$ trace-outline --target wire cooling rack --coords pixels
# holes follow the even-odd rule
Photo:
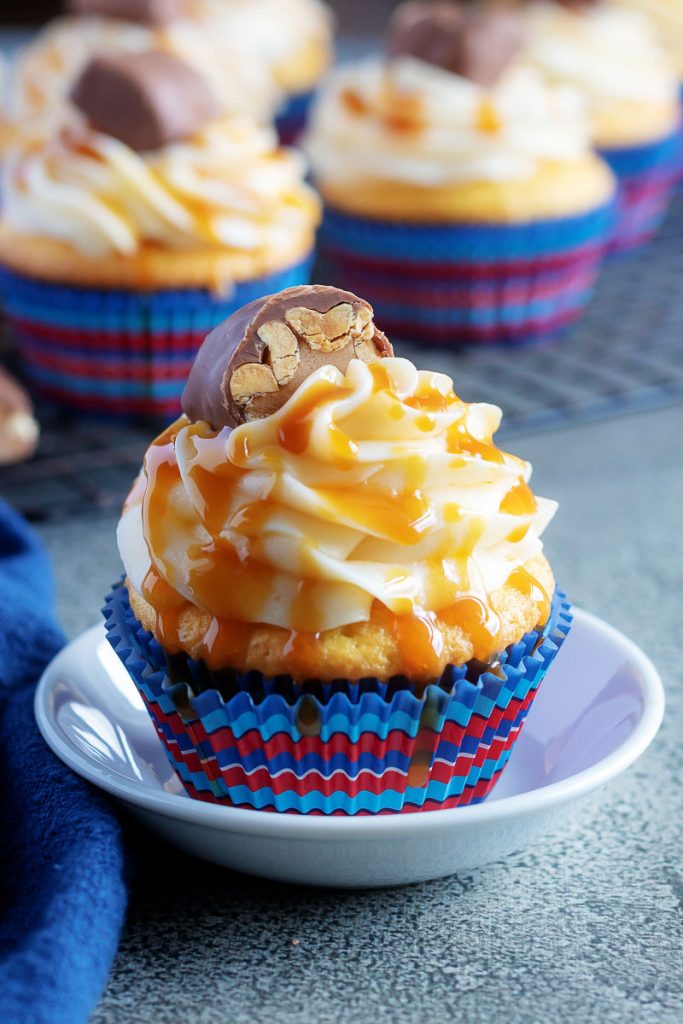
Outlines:
[[[422,366],[445,371],[454,378],[456,390],[463,398],[500,404],[505,418],[498,439],[662,406],[683,401],[683,194],[679,194],[657,239],[639,253],[611,259],[605,267],[595,295],[583,318],[555,343],[543,348],[466,350],[457,353],[401,343],[398,351]],[[82,419],[67,419],[52,410],[43,410],[40,448],[34,460],[21,466],[0,469],[0,494],[35,521],[110,510],[119,507],[140,465],[147,444],[162,424],[110,425]]]

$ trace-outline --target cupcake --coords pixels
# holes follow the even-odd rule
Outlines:
[[[310,286],[289,289],[248,304],[209,334],[194,363],[183,397],[183,415],[152,443],[122,513],[117,536],[126,577],[109,594],[104,611],[109,639],[140,691],[170,759],[189,795],[208,801],[302,813],[346,814],[428,810],[479,801],[490,791],[505,765],[537,689],[570,628],[571,614],[542,550],[540,536],[556,509],[555,503],[532,495],[529,464],[498,449],[491,440],[502,415],[497,407],[460,401],[450,378],[395,357],[367,302],[335,287]]]
[[[610,0],[615,6],[622,7],[637,11],[646,17],[653,25],[660,45],[667,53],[676,71],[679,81],[683,84],[683,4],[678,0]]]
[[[617,176],[619,184],[618,213],[613,243],[615,250],[631,249],[643,243],[655,233],[666,211],[679,170],[679,130],[680,113],[677,74],[656,39],[648,20],[638,13],[586,1],[570,5],[547,2],[530,4],[526,16],[529,38],[528,57],[552,82],[565,83],[580,90],[588,105],[593,143]]]
[[[550,338],[581,312],[592,290],[611,223],[614,181],[605,163],[592,153],[579,97],[563,86],[548,86],[538,72],[518,60],[522,39],[519,16],[502,10],[465,9],[456,4],[410,3],[399,8],[390,27],[387,54],[339,70],[321,92],[304,145],[326,207],[321,242],[332,277],[351,289],[364,290],[387,329],[429,343],[520,343]]]
[[[318,199],[305,183],[301,155],[278,147],[273,131],[241,117],[215,117],[215,102],[205,82],[188,65],[166,53],[151,52],[94,59],[86,68],[72,90],[69,114],[45,135],[31,122],[9,155],[4,170],[3,207],[0,225],[0,266],[5,308],[30,379],[37,390],[69,408],[111,414],[176,415],[185,378],[206,332],[233,311],[262,293],[306,281],[318,214]]]
[[[260,61],[269,71],[273,80],[284,96],[277,114],[276,125],[282,142],[290,143],[296,140],[304,127],[316,87],[328,69],[333,55],[333,17],[326,0],[205,0],[222,24],[221,31],[254,60]]]
[[[277,115],[283,141],[291,142],[303,126],[313,89],[329,65],[332,53],[332,21],[329,9],[319,0],[121,0],[71,0],[69,15],[52,21],[19,56],[11,96],[11,108],[16,121],[53,113],[60,98],[67,102],[70,88],[87,63],[96,56],[163,50],[187,62],[209,81],[222,113],[245,114],[264,122]]]
[[[224,30],[218,16],[226,0],[80,0],[73,0],[69,5],[70,14],[51,21],[17,56],[8,89],[8,104],[11,117],[20,128],[31,118],[60,118],[75,82],[88,63],[95,57],[143,53],[149,50],[159,50],[183,60],[204,77],[211,88],[220,114],[246,115],[265,124],[269,122],[283,101],[283,96],[264,60],[256,59]]]

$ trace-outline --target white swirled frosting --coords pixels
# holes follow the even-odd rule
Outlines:
[[[249,115],[266,122],[278,106],[281,94],[267,66],[238,44],[221,23],[206,10],[202,16],[201,5],[192,18],[187,17],[160,29],[101,17],[64,17],[53,22],[19,53],[9,84],[7,105],[9,117],[21,124],[28,118],[40,117],[59,121],[73,84],[89,60],[97,56],[121,53],[138,53],[159,48],[183,60],[202,74],[211,88],[222,112]]]
[[[675,104],[677,95],[676,76],[656,38],[648,19],[637,12],[601,5],[576,11],[555,3],[542,2],[530,5],[526,15],[529,32],[528,57],[553,80],[573,84],[593,103],[605,100],[615,100]]]
[[[311,43],[326,47],[330,45],[332,30],[332,14],[330,8],[320,0],[199,0],[205,20],[210,21],[231,37],[235,45],[255,58],[262,60],[277,76],[278,69],[296,57],[302,48]]]
[[[317,103],[305,144],[315,175],[322,182],[341,183],[370,178],[404,182],[428,187],[460,182],[524,180],[533,176],[541,161],[575,160],[589,152],[588,130],[581,101],[573,91],[560,86],[548,86],[536,70],[519,66],[511,68],[492,89],[487,90],[469,80],[407,56],[390,62],[373,59],[340,70],[330,78]]]
[[[679,76],[683,76],[683,4],[678,0],[611,0],[618,6],[624,6],[638,11],[645,15],[655,26],[660,43],[673,59]]]
[[[464,403],[454,394],[451,378],[441,373],[419,371],[406,359],[390,358],[371,365],[352,359],[345,375],[328,365],[310,376],[276,414],[216,433],[206,424],[191,424],[183,417],[148,450],[144,472],[129,497],[118,528],[119,550],[130,581],[141,592],[150,568],[189,602],[222,619],[317,631],[369,620],[375,599],[399,616],[441,611],[467,594],[485,598],[542,549],[540,536],[555,511],[556,503],[532,495],[526,484],[532,470],[529,464],[500,451],[490,442],[502,416],[497,406]]]
[[[96,256],[111,252],[131,254],[147,241],[178,249],[232,249],[250,252],[290,253],[292,238],[309,228],[315,217],[316,199],[304,181],[303,159],[293,150],[278,148],[274,132],[244,119],[227,118],[210,123],[191,139],[145,153],[137,153],[116,139],[87,129],[78,119],[46,142],[27,140],[9,155],[4,168],[3,219],[18,232],[62,240],[85,254]]]

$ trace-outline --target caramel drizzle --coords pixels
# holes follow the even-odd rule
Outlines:
[[[186,625],[199,606],[211,614],[200,652],[210,668],[249,669],[249,648],[260,624],[254,621],[269,595],[273,568],[258,558],[263,530],[276,503],[266,495],[245,504],[236,504],[237,486],[248,470],[227,458],[227,432],[214,432],[205,422],[189,425],[183,416],[151,445],[144,463],[143,524],[153,563],[142,586],[143,595],[156,612],[156,635],[169,653],[180,653]],[[457,628],[472,642],[473,658],[486,663],[500,651],[501,623],[485,592],[464,595],[438,612],[413,610],[407,601],[406,614],[397,614],[375,599],[369,621],[393,635],[405,673],[417,681],[438,678],[443,668],[447,632]],[[317,492],[334,523],[348,519],[368,533],[408,547],[418,542],[431,525],[431,505],[420,487],[426,468],[418,456],[405,463],[411,487],[400,494],[381,490],[368,481],[350,487],[320,488]],[[174,586],[176,569],[162,554],[171,549],[177,514],[171,491],[182,482],[175,452],[175,439],[182,427],[193,452],[187,463],[186,489],[209,538],[190,548],[191,567],[181,595]],[[291,675],[300,680],[317,676],[318,632],[303,628],[315,605],[316,579],[304,578],[298,584],[291,617],[296,628],[287,632],[284,652]],[[342,387],[323,379],[293,402],[278,424],[277,439],[283,451],[301,456],[308,449],[315,415],[323,404],[341,397]],[[460,420],[447,431],[447,450],[500,464],[506,457],[491,441],[475,439]],[[547,621],[551,599],[536,579],[521,567],[514,570],[506,583],[536,603],[538,623]],[[431,388],[410,397],[403,403],[429,417],[448,410],[460,400]],[[536,509],[536,501],[526,482],[521,481],[502,499],[500,512],[528,519]],[[344,468],[354,462],[354,443],[334,424],[327,425],[333,462]],[[454,554],[466,582],[468,558],[484,524],[474,524],[465,551]],[[380,362],[371,366],[375,391],[392,390],[391,378]],[[463,512],[455,502],[445,509],[446,521],[457,522]],[[526,521],[508,535],[510,543],[523,538],[530,524]],[[232,533],[245,538],[244,546],[236,546],[222,534],[227,523]],[[246,441],[238,459],[250,457]]]

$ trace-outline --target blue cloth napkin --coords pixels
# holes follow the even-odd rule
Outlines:
[[[65,642],[54,616],[52,582],[46,553],[22,519],[0,500],[0,1023],[5,1024],[84,1024],[102,992],[117,946],[127,901],[126,871],[120,827],[111,805],[98,792],[66,768],[46,747],[35,724],[32,705],[35,685],[46,664]]]

